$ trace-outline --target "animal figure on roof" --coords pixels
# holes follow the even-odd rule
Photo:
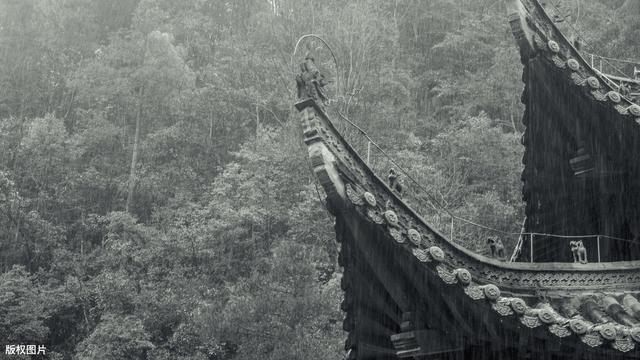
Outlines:
[[[587,264],[587,256],[586,249],[584,245],[582,240],[578,240],[576,241],[571,241],[570,244],[571,249],[573,256],[574,263],[579,262],[583,264]]]
[[[501,240],[496,236],[491,236],[487,238],[487,243],[489,247],[491,254],[492,257],[500,259],[500,260],[504,259],[505,255],[505,249],[503,244]]]
[[[391,168],[388,175],[389,187],[400,195],[402,194],[403,187],[398,175],[393,168]]]

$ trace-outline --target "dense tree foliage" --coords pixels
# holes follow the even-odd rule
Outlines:
[[[488,0],[380,1],[241,0],[0,0],[0,253],[0,344],[46,344],[51,359],[340,359],[343,340],[339,266],[331,219],[322,206],[300,139],[293,103],[295,66],[291,62],[295,41],[306,32],[319,34],[330,43],[340,63],[337,69],[319,41],[304,41],[297,56],[312,50],[332,80],[330,92],[338,101],[333,106],[363,128],[423,186],[404,180],[408,200],[438,228],[449,230],[448,212],[503,230],[518,231],[523,217],[520,197],[521,67],[506,19],[505,2]],[[571,24],[593,48],[622,58],[638,56],[638,0],[586,1],[560,3]],[[479,228],[458,222],[453,238],[474,251],[487,251],[477,241]],[[379,151],[370,154],[371,166],[382,173],[392,165]],[[342,122],[346,137],[365,155],[367,143]],[[439,213],[428,205],[426,193],[441,206]]]

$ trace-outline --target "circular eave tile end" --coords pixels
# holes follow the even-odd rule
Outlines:
[[[588,329],[588,325],[583,320],[577,319],[573,319],[569,321],[569,326],[573,332],[579,335],[586,333]]]
[[[494,284],[489,284],[484,287],[484,293],[487,298],[494,301],[498,299],[500,296],[500,291],[497,286],[493,285]]]
[[[600,335],[605,339],[609,340],[613,340],[616,338],[617,332],[615,326],[612,324],[604,324],[599,330]]]
[[[371,193],[367,191],[363,193],[363,196],[365,201],[369,206],[374,207],[376,206],[377,202],[375,196]]]
[[[417,230],[413,229],[409,229],[407,233],[409,238],[412,243],[416,245],[420,245],[421,243],[422,238],[420,233]]]
[[[618,92],[614,91],[609,91],[607,94],[608,99],[615,103],[619,103],[621,100],[622,99],[620,94]]]
[[[431,256],[435,261],[440,262],[444,261],[445,257],[445,255],[442,249],[436,246],[433,246],[429,248],[429,253]]]
[[[461,268],[462,269],[456,269],[455,273],[457,278],[460,283],[464,285],[468,285],[471,283],[472,277],[469,271]]]
[[[578,61],[574,59],[569,59],[567,62],[568,67],[573,71],[577,71],[580,69],[580,65]]]
[[[558,53],[560,51],[560,47],[558,43],[552,40],[551,39],[548,43],[549,50],[554,53]]]
[[[597,89],[600,87],[600,83],[598,79],[596,77],[590,76],[592,77],[587,78],[587,82],[589,86],[593,89]]]
[[[528,307],[526,303],[523,299],[517,298],[515,298],[511,300],[511,306],[514,311],[518,314],[523,314],[527,311]]]
[[[389,225],[393,226],[397,226],[398,224],[398,218],[395,212],[391,210],[387,210],[384,214],[385,219]]]

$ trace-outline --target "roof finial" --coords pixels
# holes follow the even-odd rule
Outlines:
[[[307,51],[304,62],[300,66],[301,73],[296,76],[297,90],[299,99],[303,99],[310,98],[314,100],[324,102],[328,99],[324,88],[327,84],[324,75],[322,75],[315,64],[315,60],[310,51]]]

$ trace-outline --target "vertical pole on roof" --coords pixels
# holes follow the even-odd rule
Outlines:
[[[368,141],[367,150],[367,165],[370,165],[370,159],[371,145],[371,141]]]
[[[600,242],[600,237],[598,234],[597,239],[597,249],[598,263],[602,262],[601,261],[601,257]]]
[[[530,235],[530,262],[533,263],[533,245],[534,235],[532,232]]]

